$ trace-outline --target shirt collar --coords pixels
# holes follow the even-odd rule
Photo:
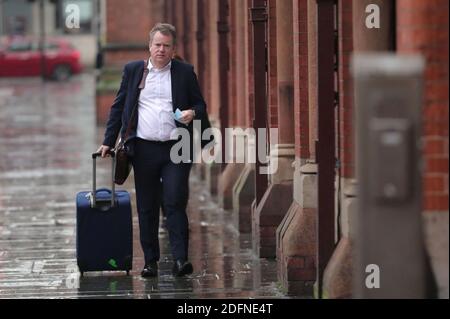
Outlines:
[[[168,64],[162,68],[160,69],[158,69],[152,64],[151,59],[148,59],[147,69],[150,71],[166,71],[166,70],[171,68],[172,61],[170,60]]]
[[[150,71],[154,70],[163,71],[169,70],[171,69],[172,61],[169,62],[166,66],[161,69],[156,69],[151,62],[151,61],[149,58],[148,61],[147,65],[144,69],[143,75],[141,81],[139,85],[139,89],[141,89],[141,90],[145,88],[146,79]]]

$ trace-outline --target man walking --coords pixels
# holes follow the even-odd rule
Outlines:
[[[109,149],[113,148],[119,134],[124,137],[127,127],[131,120],[131,132],[125,141],[133,164],[140,231],[140,240],[145,259],[145,266],[141,273],[142,277],[155,277],[158,273],[158,262],[160,258],[160,252],[158,236],[160,209],[161,202],[165,213],[171,249],[174,260],[173,271],[174,276],[184,276],[193,272],[192,264],[188,260],[189,229],[186,211],[189,194],[189,177],[192,162],[174,163],[170,157],[171,148],[177,141],[173,136],[173,131],[178,127],[187,128],[193,143],[193,119],[207,120],[206,104],[202,96],[196,75],[192,66],[174,59],[176,47],[176,28],[168,24],[158,24],[151,30],[149,43],[150,57],[148,61],[136,61],[127,64],[124,69],[121,85],[116,98],[112,106],[103,144],[99,150],[104,158]],[[174,113],[177,109],[181,110],[180,118],[175,122]],[[134,106],[138,106],[134,116],[132,116]]]

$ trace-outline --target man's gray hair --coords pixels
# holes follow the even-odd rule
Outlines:
[[[173,45],[175,46],[177,42],[176,29],[173,25],[166,23],[157,23],[150,32],[149,37],[150,35],[150,43],[153,43],[153,39],[155,34],[158,32],[166,36],[172,36],[173,40]]]

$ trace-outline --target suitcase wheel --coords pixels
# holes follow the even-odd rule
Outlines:
[[[128,276],[130,275],[130,271],[128,269],[126,272],[127,277]]]

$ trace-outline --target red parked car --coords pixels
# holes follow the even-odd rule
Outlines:
[[[82,68],[80,61],[80,52],[74,48],[70,43],[62,39],[50,38],[46,39],[45,58],[43,60],[38,41],[31,38],[22,37],[7,39],[0,47],[0,76],[9,76],[13,77],[26,76],[40,76],[43,65],[46,77],[52,78],[56,80],[66,80],[73,74],[81,73]]]

